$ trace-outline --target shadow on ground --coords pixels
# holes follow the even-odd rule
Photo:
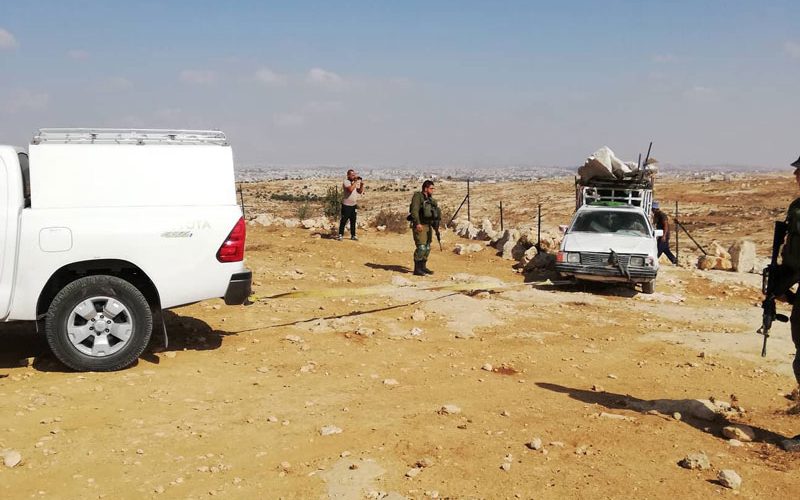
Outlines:
[[[628,395],[579,389],[543,382],[536,382],[537,387],[554,392],[564,394],[575,400],[583,403],[600,405],[608,409],[635,411],[645,415],[654,410],[662,414],[670,415],[677,410],[683,415],[680,421],[700,431],[720,436],[723,427],[736,423],[719,414],[711,421],[698,418],[692,416],[693,409],[703,405],[698,400],[688,399],[665,399],[645,400]],[[765,429],[748,425],[754,430],[756,438],[752,441],[777,445],[787,437]]]
[[[40,372],[71,372],[72,370],[62,365],[49,350],[43,329],[36,333],[35,322],[13,322],[0,325],[0,369],[9,369],[30,366]],[[223,338],[234,333],[214,330],[205,322],[195,318],[178,315],[171,311],[164,311],[164,318],[168,334],[169,344],[165,349],[164,335],[160,320],[156,318],[153,324],[153,331],[149,346],[139,359],[158,364],[158,358],[155,354],[159,352],[187,350],[210,350],[219,348],[222,344]]]
[[[408,267],[400,265],[392,264],[365,263],[365,266],[374,269],[382,270],[392,272],[403,273],[407,274],[412,272]]]

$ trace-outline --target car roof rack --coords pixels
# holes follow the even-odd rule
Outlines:
[[[122,129],[100,128],[41,128],[34,136],[31,143],[36,145],[41,144],[114,144],[139,145],[156,144],[167,145],[171,144],[180,145],[218,145],[225,146],[229,145],[224,133],[217,130],[182,130],[160,129]]]

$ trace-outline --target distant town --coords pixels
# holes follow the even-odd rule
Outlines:
[[[364,179],[385,181],[432,178],[464,181],[468,179],[481,182],[500,182],[543,179],[576,175],[578,167],[540,166],[465,167],[460,166],[392,167],[355,167]],[[343,177],[346,167],[338,166],[295,166],[248,165],[236,167],[237,182],[253,182],[284,179],[307,179]],[[661,164],[660,175],[715,180],[725,180],[745,174],[779,172],[784,170],[775,168],[735,165],[703,166]]]

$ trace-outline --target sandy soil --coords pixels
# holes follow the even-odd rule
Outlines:
[[[175,310],[168,318],[169,347],[157,333],[148,353],[131,369],[107,374],[69,372],[53,359],[29,324],[4,324],[0,342],[0,449],[18,449],[24,461],[13,469],[0,466],[0,496],[7,498],[203,498],[212,495],[230,498],[459,498],[691,498],[738,495],[746,498],[787,497],[800,489],[800,454],[785,453],[775,444],[800,431],[800,417],[786,414],[794,383],[789,364],[794,351],[786,325],[775,325],[767,359],[760,358],[761,338],[754,333],[760,322],[760,276],[666,267],[660,272],[656,294],[647,296],[622,287],[547,284],[548,275],[521,275],[489,249],[462,257],[449,251],[461,239],[445,232],[445,251],[431,254],[432,278],[411,276],[411,235],[363,230],[359,242],[333,240],[308,230],[250,226],[246,261],[255,273],[257,303],[229,308],[214,300]],[[745,235],[758,242],[760,255],[766,255],[772,221],[796,194],[789,177],[757,177],[712,183],[663,179],[657,195],[667,203],[680,199],[682,218],[702,245],[716,237],[725,244]],[[570,179],[533,183],[481,184],[473,192],[472,217],[491,216],[502,198],[509,223],[535,222],[536,202],[543,202],[546,226],[568,222],[573,199]],[[252,210],[269,210],[291,216],[297,204],[268,200],[268,192],[303,191],[303,180],[247,185]],[[387,206],[404,212],[411,191],[374,191],[363,201],[365,216]],[[730,422],[747,424],[756,431],[755,441],[734,447],[720,432]],[[731,402],[745,409],[706,420],[695,399]],[[704,451],[712,464],[709,470],[685,470],[676,464],[690,452]],[[438,191],[443,203],[455,208],[463,196],[463,185],[444,182]],[[716,482],[719,469],[734,469],[744,481],[737,493]],[[540,451],[525,446],[536,438],[543,442]],[[319,182],[309,188],[323,193],[326,184]],[[453,404],[460,412],[440,411]]]

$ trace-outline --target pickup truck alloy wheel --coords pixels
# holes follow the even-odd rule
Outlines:
[[[130,313],[123,303],[113,298],[100,296],[90,298],[82,302],[75,307],[67,318],[66,327],[69,339],[75,348],[84,354],[95,357],[100,357],[112,354],[123,348],[129,340],[133,329],[133,325]]]
[[[46,332],[48,344],[56,356],[67,366],[80,371],[111,371],[123,368],[133,363],[143,351],[149,341],[152,329],[152,315],[146,299],[137,288],[125,280],[112,276],[88,276],[74,281],[63,288],[52,302],[46,317]]]

